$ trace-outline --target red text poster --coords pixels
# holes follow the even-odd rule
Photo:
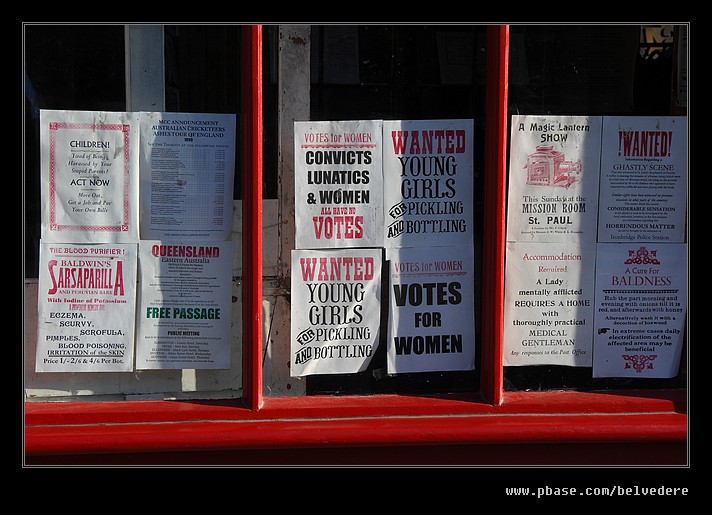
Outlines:
[[[370,247],[383,245],[383,217],[382,156],[381,139],[382,129],[380,120],[353,121],[294,122],[295,144],[295,197],[296,249],[319,248]]]

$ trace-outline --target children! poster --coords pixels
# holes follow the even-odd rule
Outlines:
[[[294,122],[295,146],[295,197],[296,249],[319,248],[370,247],[383,245],[383,223],[381,122],[376,120],[356,121],[330,121]]]
[[[38,330],[35,371],[40,372],[125,372],[134,370],[134,347],[136,275],[136,244],[107,243],[103,244],[41,243],[38,300]]]
[[[166,242],[155,240],[142,240],[139,245],[139,267],[141,288],[137,304],[136,369],[230,369],[232,289],[232,241],[190,243]]]
[[[598,217],[598,204],[602,117],[595,116],[547,116],[513,115],[511,122],[511,133],[507,230],[507,241],[530,242],[596,241],[596,229]]]
[[[291,341],[291,376],[304,376],[318,374],[340,374],[361,372],[367,368],[378,344],[381,313],[381,283],[382,249],[338,249],[334,250],[292,250]]]
[[[42,214],[42,238],[43,242],[81,243],[104,242],[120,243],[137,242],[139,237],[138,210],[139,167],[138,163],[139,133],[138,117],[136,113],[87,111],[40,110],[40,146]]]
[[[473,242],[473,191],[474,123],[470,118],[449,120],[399,120],[383,122],[384,247],[458,246]]]
[[[388,249],[388,258],[390,271],[389,310],[389,320],[387,344],[387,368],[389,373],[441,371],[462,371],[474,369],[475,349],[474,294],[474,255],[472,246],[455,247],[408,247]]]

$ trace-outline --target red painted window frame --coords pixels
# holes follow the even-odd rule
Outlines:
[[[324,396],[264,398],[262,394],[262,321],[261,317],[262,283],[262,26],[243,26],[243,118],[244,122],[243,233],[243,396],[240,400],[218,401],[25,402],[24,455],[29,462],[81,456],[158,453],[261,451],[280,449],[333,449],[412,446],[511,444],[638,444],[671,445],[674,450],[665,460],[684,465],[687,442],[687,390],[504,392],[502,369],[504,273],[509,26],[488,26],[487,45],[488,58],[486,124],[485,216],[483,294],[488,301],[483,303],[481,388],[479,393],[420,397],[389,395],[331,397]]]

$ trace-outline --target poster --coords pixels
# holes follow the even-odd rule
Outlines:
[[[687,244],[629,243],[599,243],[597,254],[593,377],[662,378],[675,377],[678,373],[683,344],[687,304]]]
[[[596,244],[592,242],[582,243],[518,243],[508,242],[506,249],[506,273],[504,315],[504,351],[503,362],[504,366],[541,365],[591,366],[592,362],[594,316],[594,291]]]
[[[35,371],[40,372],[125,372],[133,370],[134,347],[134,327],[137,257],[135,244],[110,243],[90,244],[49,243],[42,241],[40,245],[40,259],[38,305],[38,332]]]
[[[232,289],[232,242],[171,243],[155,240],[142,240],[139,244],[139,265],[140,287],[137,312],[136,369],[230,369]]]
[[[390,273],[388,342],[387,347],[387,365],[388,373],[473,370],[475,357],[474,286],[474,251],[470,245],[457,247],[424,247],[387,249]]]
[[[366,370],[378,345],[381,311],[381,283],[382,249],[339,249],[335,250],[292,250],[291,309],[291,376],[304,376],[316,374],[333,374],[354,373]]]
[[[629,241],[671,243],[683,243],[685,234],[687,182],[687,117],[605,117],[603,129],[600,199],[598,233],[598,242],[622,242]]]
[[[234,182],[236,151],[236,116],[232,114],[209,114],[142,112],[140,116],[141,141],[140,148],[140,239],[151,240],[205,241],[225,241],[230,239],[232,230]]]
[[[42,242],[82,243],[103,242],[122,243],[137,242],[139,237],[138,220],[138,148],[139,129],[137,116],[133,113],[88,111],[40,110],[40,142],[42,221]]]
[[[473,120],[383,121],[384,239],[384,247],[451,246],[464,245],[473,242],[473,150],[474,143]]]
[[[511,147],[510,154],[507,241],[522,242],[533,242],[596,241],[601,137],[601,117],[591,116],[547,116],[513,115],[511,129]]]
[[[332,121],[294,122],[295,144],[295,195],[296,249],[319,248],[369,247],[382,246],[383,234],[381,121]]]

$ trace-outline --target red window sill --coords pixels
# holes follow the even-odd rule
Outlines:
[[[502,406],[487,405],[475,396],[450,396],[416,397],[401,396],[266,398],[264,406],[259,412],[246,409],[237,401],[25,402],[25,457],[130,453],[168,453],[289,449],[490,444],[637,443],[662,443],[685,444],[687,437],[686,390],[586,392],[507,392]]]

